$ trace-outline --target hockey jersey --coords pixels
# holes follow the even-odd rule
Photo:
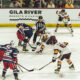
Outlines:
[[[62,56],[65,54],[71,53],[71,52],[67,45],[69,43],[65,42],[60,42],[62,43],[56,43],[53,47],[53,53],[55,58],[59,58],[57,57]]]
[[[3,61],[6,62],[14,63],[14,58],[17,58],[17,54],[20,52],[15,48],[10,47],[12,48],[8,49],[5,49],[5,52],[3,56]]]
[[[45,24],[44,22],[39,22],[39,20],[36,24],[36,31],[39,30],[40,31],[44,31],[46,29]]]
[[[21,28],[19,28],[18,32],[22,34],[24,36],[28,36],[26,37],[31,38],[32,34],[33,36],[33,31],[31,27],[29,25],[23,24],[18,24],[18,25],[23,27]]]
[[[3,56],[5,52],[5,48],[1,48],[1,45],[0,48],[0,61],[4,60],[3,59]]]
[[[7,47],[6,46],[11,44],[6,44],[4,45],[0,45],[0,61],[4,60],[3,59],[3,56],[5,52]]]

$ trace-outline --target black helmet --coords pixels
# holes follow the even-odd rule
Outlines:
[[[62,9],[61,12],[65,12],[65,9]]]
[[[39,19],[43,19],[43,17],[41,16],[39,16]]]

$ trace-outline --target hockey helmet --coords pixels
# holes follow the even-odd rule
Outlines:
[[[65,12],[65,9],[62,9],[61,12]]]
[[[43,19],[43,17],[41,16],[39,16],[39,19]]]
[[[18,28],[21,28],[23,25],[23,23],[19,23],[15,26]]]
[[[15,47],[15,43],[12,39],[10,43],[11,47]]]

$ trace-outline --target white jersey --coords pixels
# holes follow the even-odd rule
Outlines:
[[[54,54],[55,59],[56,58],[60,56],[63,56],[65,54],[71,53],[71,52],[67,45],[64,44],[64,42],[62,43],[56,43],[53,48],[54,51],[55,49],[61,51],[56,55]],[[61,47],[64,46],[66,47]]]
[[[58,20],[58,24],[64,24],[62,23],[69,24],[70,24],[70,22],[68,18],[65,17],[69,17],[69,14],[68,16],[66,12],[62,13],[63,12],[59,12],[58,14],[57,12],[58,16],[60,16],[64,19],[61,21]]]
[[[65,24],[70,24],[70,19],[69,15],[65,15],[63,21]]]

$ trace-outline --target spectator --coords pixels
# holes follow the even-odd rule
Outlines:
[[[2,0],[2,7],[5,8],[9,8],[9,6],[12,0]]]
[[[72,5],[74,2],[74,0],[66,0],[66,4],[68,1],[71,1]]]
[[[46,8],[47,2],[46,4],[45,0],[41,0],[41,8]]]
[[[25,5],[23,6],[25,7],[29,7],[29,4],[30,0],[24,0]]]
[[[80,0],[74,0],[74,4],[75,8],[80,8]]]
[[[64,8],[64,4],[63,4],[62,0],[60,0],[57,5],[56,8]]]
[[[0,1],[0,9],[2,6],[1,0]]]
[[[51,1],[53,0],[50,0],[47,5],[47,8],[55,8],[55,6],[53,2]]]
[[[46,3],[49,3],[50,0],[45,0]]]
[[[53,1],[56,7],[58,4],[59,0],[53,0]]]
[[[41,4],[40,0],[35,0],[34,3],[34,8],[40,8],[41,6],[40,2]]]
[[[34,0],[30,0],[29,4],[29,8],[33,8],[34,6]]]
[[[25,6],[24,0],[18,0],[20,3],[22,8],[23,7]]]
[[[70,2],[72,1],[68,1],[65,6],[65,8],[74,8],[73,4]]]
[[[15,8],[21,8],[22,7],[22,3],[18,0],[12,0],[11,4],[10,2],[10,7]]]
[[[52,0],[55,5],[55,6],[57,9],[58,5],[62,5],[65,6],[66,2],[65,0]]]

